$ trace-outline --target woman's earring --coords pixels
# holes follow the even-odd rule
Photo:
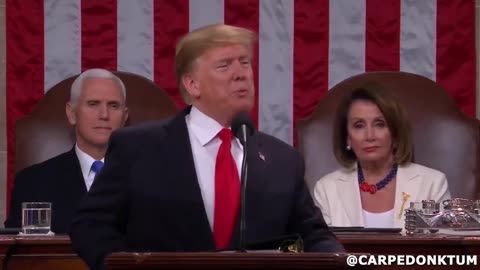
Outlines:
[[[347,150],[351,150],[351,146],[349,145],[347,145],[346,148]]]

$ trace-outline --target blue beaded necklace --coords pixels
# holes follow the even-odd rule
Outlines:
[[[358,183],[359,183],[360,190],[364,192],[369,192],[374,195],[377,191],[382,189],[395,178],[398,168],[398,164],[394,164],[389,172],[384,179],[380,181],[375,184],[369,184],[365,181],[362,169],[359,162],[358,164],[357,162]]]

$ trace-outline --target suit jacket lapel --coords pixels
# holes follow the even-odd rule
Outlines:
[[[364,226],[364,222],[362,212],[362,206],[360,198],[360,193],[358,185],[358,181],[356,172],[356,168],[351,169],[346,169],[346,173],[341,175],[339,181],[338,196],[343,205],[350,224],[353,224],[355,226]]]
[[[180,186],[183,193],[180,195],[191,200],[197,207],[192,209],[202,209],[199,211],[189,212],[190,216],[183,222],[192,222],[191,230],[197,231],[191,234],[204,239],[196,239],[210,246],[213,251],[215,247],[213,236],[206,213],[196,172],[194,162],[188,131],[185,120],[185,116],[190,112],[191,107],[187,107],[184,111],[176,115],[167,127],[167,151],[165,151],[169,156],[167,162],[169,166],[165,166],[167,170],[174,170],[167,173],[177,178],[172,182]]]
[[[397,173],[396,180],[396,186],[394,212],[394,226],[397,228],[404,228],[405,224],[405,214],[405,209],[409,207],[410,202],[414,202],[423,199],[418,197],[418,193],[420,186],[421,181],[415,181],[420,179],[417,171],[411,166],[407,165],[408,166],[399,166]]]
[[[253,224],[254,220],[248,217],[253,216],[251,213],[256,210],[255,205],[259,204],[262,198],[254,195],[265,188],[264,186],[266,182],[264,174],[268,161],[268,153],[263,153],[261,142],[258,133],[256,133],[250,137],[248,142],[247,159],[248,159],[246,195],[246,215],[247,231],[248,229],[248,224]],[[240,227],[240,210],[239,212],[239,218],[230,244],[229,249],[235,249],[239,247]],[[247,245],[249,242],[247,238]]]
[[[267,153],[264,153],[262,149],[261,143],[257,134],[254,134],[250,139],[247,153],[248,157],[247,190],[246,198],[248,206],[247,205],[248,209],[256,209],[254,207],[260,198],[259,196],[254,196],[253,190],[261,191],[265,189],[265,185],[266,181],[264,173],[266,168],[268,164]]]
[[[63,175],[65,176],[61,178],[69,182],[68,185],[72,186],[72,190],[78,191],[79,195],[83,196],[87,191],[86,185],[78,158],[75,151],[75,146],[66,154],[68,155],[65,163],[62,169]],[[75,172],[73,179],[72,178],[72,172]]]

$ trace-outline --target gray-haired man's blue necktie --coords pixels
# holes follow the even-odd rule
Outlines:
[[[91,167],[91,169],[94,173],[95,171],[95,178],[96,178],[98,174],[99,174],[101,170],[104,165],[105,164],[101,161],[94,161]]]

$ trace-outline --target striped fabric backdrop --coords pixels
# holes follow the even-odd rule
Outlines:
[[[475,116],[475,0],[231,0],[20,0],[7,0],[7,97],[8,183],[11,188],[13,172],[14,121],[28,113],[47,90],[60,81],[85,69],[96,67],[136,73],[151,79],[168,92],[180,107],[184,106],[174,79],[174,46],[179,37],[191,30],[207,24],[220,22],[246,27],[260,33],[254,68],[257,80],[257,100],[254,112],[254,120],[260,130],[273,135],[289,143],[293,143],[296,121],[309,115],[323,95],[334,85],[351,76],[368,71],[398,70],[421,74],[443,85],[467,115]]]

